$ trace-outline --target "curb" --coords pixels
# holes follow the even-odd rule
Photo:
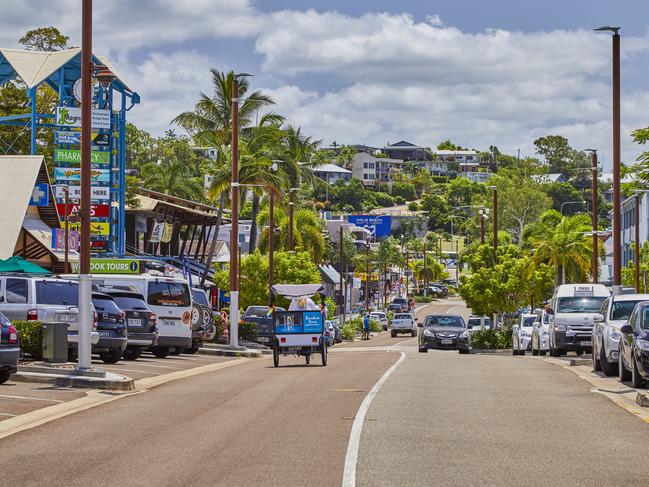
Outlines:
[[[472,348],[470,352],[470,354],[480,354],[501,355],[511,355],[512,353],[512,349],[480,349]]]
[[[572,359],[568,362],[570,366],[578,366],[589,365],[593,362],[589,359]]]
[[[26,373],[49,374],[64,376],[86,377],[101,378],[106,378],[106,371],[96,369],[90,370],[85,370],[81,371],[73,368],[53,367],[41,366],[19,365],[18,368],[18,373]]]
[[[11,376],[13,381],[20,382],[27,382],[52,384],[61,387],[83,388],[122,391],[132,391],[136,389],[133,378],[110,373],[104,378],[88,377],[84,376],[29,372],[19,372]]]
[[[642,407],[649,407],[649,393],[643,392],[637,392],[635,400],[636,404],[637,404]]]
[[[245,350],[241,351],[220,349],[208,348],[199,348],[198,353],[200,355],[208,355],[217,356],[232,357],[255,358],[261,358],[264,354],[268,354],[268,352],[265,353],[260,350]]]

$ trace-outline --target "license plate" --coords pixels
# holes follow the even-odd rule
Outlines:
[[[68,322],[74,322],[76,318],[76,315],[68,313],[61,313],[57,315],[59,320],[61,321]]]
[[[581,341],[581,345],[584,346],[590,346],[592,345],[592,341],[588,340],[586,341]]]
[[[129,318],[128,321],[128,325],[133,326],[142,326],[142,319],[137,319]]]
[[[449,339],[442,339],[441,342],[443,344],[452,344],[453,342],[453,340]]]
[[[258,341],[261,342],[269,342],[269,338],[267,337],[258,337]]]
[[[177,320],[169,319],[162,319],[161,322],[163,325],[168,326],[174,326],[177,324]]]
[[[108,331],[99,331],[99,336],[106,337],[110,337],[110,332]]]

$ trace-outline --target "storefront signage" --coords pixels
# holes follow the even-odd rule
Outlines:
[[[110,227],[109,223],[105,222],[90,222],[91,235],[96,236],[108,236],[110,232]],[[73,230],[79,232],[81,231],[81,222],[68,222],[67,224],[69,230]]]
[[[63,203],[57,203],[57,211],[60,216],[71,216],[78,215],[80,210],[80,204],[74,203],[68,203],[66,212],[66,205]],[[91,217],[106,218],[110,216],[110,205],[100,204],[98,205],[91,205]]]
[[[106,187],[91,187],[91,200],[98,200],[102,201],[109,200],[110,196],[110,188]],[[79,200],[81,196],[80,186],[68,186],[69,199],[74,200]],[[56,197],[60,199],[65,198],[65,186],[58,185],[54,186],[56,190]]]
[[[74,168],[56,167],[54,171],[54,179],[58,181],[80,181],[81,177],[81,168]],[[91,169],[91,180],[95,182],[110,182],[110,170],[106,169]]]
[[[367,229],[371,232],[372,237],[379,238],[386,237],[391,234],[391,226],[392,220],[391,216],[384,215],[380,216],[370,215],[348,215],[348,222]]]
[[[81,163],[81,150],[65,149],[55,149],[54,159],[58,162],[73,163]],[[91,164],[108,164],[110,161],[110,152],[106,151],[91,151]]]
[[[29,204],[31,206],[49,206],[49,185],[46,183],[39,183],[34,186],[30,199]]]
[[[55,142],[58,144],[62,144],[71,145],[80,144],[81,132],[75,131],[55,131]]]
[[[81,127],[81,109],[76,107],[56,107],[56,124],[65,127]],[[92,116],[91,127],[97,129],[110,129],[110,110],[97,110],[92,110]]]
[[[51,241],[52,250],[59,251],[65,251],[65,230],[60,228],[53,228],[52,231],[52,243]],[[80,239],[78,231],[68,231],[68,250],[78,250],[80,243]]]
[[[93,274],[141,274],[140,260],[110,259],[92,259],[90,265],[90,272]],[[79,266],[78,262],[74,262],[72,266],[74,272],[78,272]]]

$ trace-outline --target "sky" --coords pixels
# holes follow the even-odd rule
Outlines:
[[[201,92],[211,93],[210,68],[252,73],[251,87],[269,93],[277,104],[272,109],[324,144],[365,144],[378,147],[404,139],[418,145],[434,147],[445,138],[465,147],[483,150],[494,144],[504,153],[534,155],[534,139],[551,134],[564,135],[575,149],[597,148],[605,170],[611,166],[611,35],[591,31],[595,26],[622,26],[622,157],[631,164],[643,148],[632,143],[631,131],[649,125],[649,76],[649,3],[645,0],[544,0],[448,0],[444,1],[382,0],[114,0],[94,3],[94,52],[109,56],[125,81],[140,94],[143,102],[129,113],[130,121],[156,135],[163,134],[178,113],[192,109]],[[17,40],[29,29],[53,24],[71,38],[71,45],[81,45],[80,0],[0,0],[0,47],[17,47]]]

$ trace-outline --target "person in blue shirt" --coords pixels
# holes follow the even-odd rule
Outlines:
[[[362,338],[363,340],[367,340],[371,337],[369,336],[370,328],[370,319],[369,314],[366,313],[363,320],[363,334]]]

